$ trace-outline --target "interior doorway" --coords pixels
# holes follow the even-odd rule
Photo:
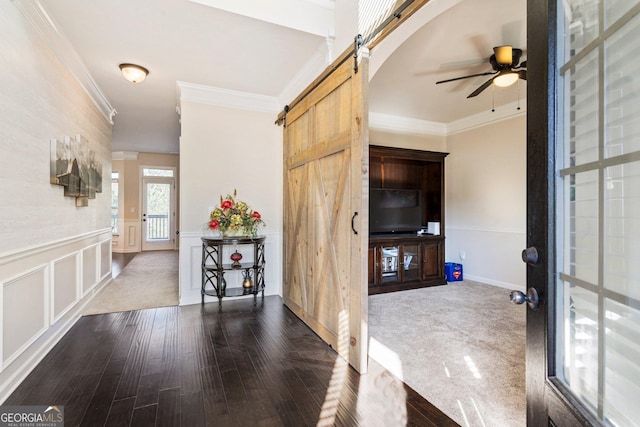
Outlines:
[[[175,182],[174,169],[142,168],[142,243],[141,247],[142,251],[163,250],[171,250],[175,249],[176,214],[175,209]]]
[[[494,46],[509,45],[516,52],[526,52],[526,1],[520,1],[501,6],[498,25],[486,25],[492,19],[483,19],[487,5],[464,1],[429,21],[397,46],[372,76],[370,87],[369,144],[446,153],[444,191],[446,224],[440,231],[446,238],[445,261],[462,263],[464,280],[445,285],[376,295],[369,298],[370,358],[380,349],[387,359],[385,367],[400,375],[405,382],[461,425],[524,425],[526,420],[525,371],[524,365],[526,313],[524,307],[511,304],[508,297],[511,289],[525,290],[525,266],[519,257],[526,244],[526,85],[523,81],[506,88],[493,87],[486,74],[436,86],[437,81],[491,71],[490,56]],[[457,38],[445,36],[452,27],[465,28],[465,36]],[[521,65],[526,56],[516,57],[514,61]],[[377,53],[375,47],[372,52],[372,65]],[[518,399],[514,406],[509,397]],[[494,10],[493,23],[498,18]],[[419,383],[426,385],[418,391]]]

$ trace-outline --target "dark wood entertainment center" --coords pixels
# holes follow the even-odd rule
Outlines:
[[[372,234],[369,239],[368,270],[369,294],[373,294],[432,286],[446,284],[444,272],[445,240],[444,229],[444,160],[448,153],[426,151],[376,146],[369,146],[370,181],[369,188],[421,190],[422,202],[422,225],[426,227],[428,223],[439,223],[439,234]]]

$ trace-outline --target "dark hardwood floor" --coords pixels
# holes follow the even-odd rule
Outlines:
[[[82,317],[7,400],[4,405],[64,405],[65,426],[165,426],[327,426],[331,425],[350,426],[441,426],[458,425],[372,360],[367,375],[359,376],[339,356],[283,305],[280,297],[267,297],[256,300],[225,300],[221,303],[161,308]]]

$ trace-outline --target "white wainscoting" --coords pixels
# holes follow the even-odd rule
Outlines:
[[[118,220],[118,235],[113,236],[113,252],[122,253],[136,253],[141,251],[141,224],[140,220]]]
[[[1,404],[79,318],[82,309],[111,279],[111,232],[108,228],[0,255],[0,307],[2,311],[0,318],[0,402]]]
[[[201,303],[201,289],[202,233],[189,233],[185,232],[180,234],[179,275],[179,305],[185,305]],[[282,254],[281,235],[277,233],[263,233],[266,237],[265,244],[265,295],[282,295]],[[227,272],[225,276],[229,287],[241,286],[240,272]],[[251,246],[239,246],[238,251],[243,254],[244,260],[251,260],[253,255]],[[235,248],[225,248],[224,256],[229,256]],[[217,301],[217,297],[205,296],[205,302]],[[236,298],[254,298],[252,296]]]
[[[472,280],[508,289],[524,290],[526,283],[526,266],[521,259],[521,253],[526,245],[526,234],[524,230],[520,230],[501,228],[489,228],[446,226],[446,261],[459,263],[463,264],[463,277]],[[464,260],[460,259],[460,252],[464,253]]]

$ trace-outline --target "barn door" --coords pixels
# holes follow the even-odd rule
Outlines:
[[[366,257],[368,241],[368,155],[367,120],[368,50],[360,49],[357,65],[353,58],[346,60],[309,92],[286,114],[284,133],[284,276],[283,296],[285,304],[320,336],[337,350],[357,371],[366,372],[367,341],[367,308]]]

